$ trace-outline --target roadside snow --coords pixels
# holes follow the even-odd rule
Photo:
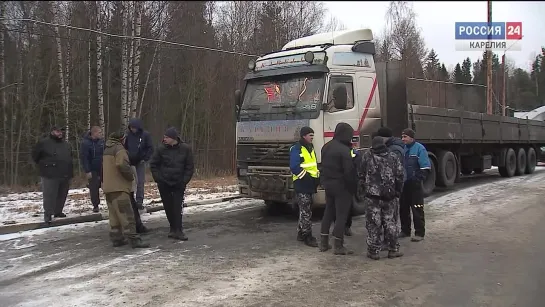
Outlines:
[[[17,194],[9,194],[0,198],[0,225],[28,223],[35,222],[39,222],[43,220],[42,192],[28,192]],[[70,190],[63,212],[71,217],[92,214],[92,206],[90,202],[89,190],[88,188]],[[212,189],[192,188],[186,190],[186,194],[185,201],[188,202],[229,197],[238,195],[237,185],[217,187]],[[162,202],[155,186],[146,186],[144,205],[148,206]],[[100,208],[102,213],[107,212],[107,206],[101,191],[101,199]]]
[[[47,234],[50,236],[54,236],[54,234],[65,234],[68,232],[77,232],[88,227],[104,227],[104,225],[108,223],[108,220],[103,220],[101,221],[80,223],[48,228],[43,228],[8,234],[0,235],[0,242],[13,240],[10,245],[9,249],[22,249],[35,246],[31,244],[21,244],[21,239],[25,238],[26,239]],[[264,206],[263,202],[258,200],[245,198],[240,198],[229,201],[217,203],[184,208],[184,215],[188,215],[219,211],[234,210],[241,210]],[[147,213],[141,215],[142,222],[147,222],[152,220],[161,219],[166,221],[166,216],[164,211],[159,211],[151,214]],[[2,249],[0,253],[4,252]]]

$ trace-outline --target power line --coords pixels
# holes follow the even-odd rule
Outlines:
[[[233,54],[252,57],[256,57],[257,55],[250,54],[239,52],[207,47],[193,45],[162,40],[161,39],[157,39],[127,35],[114,34],[96,30],[87,28],[77,27],[69,25],[53,23],[27,18],[14,18],[12,19],[0,18],[0,20],[5,21],[31,22],[33,23],[47,25],[57,27],[61,27],[69,29],[76,30],[84,31],[106,36],[125,39],[140,39],[140,40],[153,42],[196,49],[212,51],[223,53]]]

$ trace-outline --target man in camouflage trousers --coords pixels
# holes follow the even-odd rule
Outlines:
[[[110,227],[110,238],[114,247],[124,246],[126,243],[124,236],[128,238],[130,243],[133,248],[146,248],[150,245],[143,243],[139,235],[136,231],[136,225],[130,197],[134,175],[130,165],[128,155],[126,150],[123,146],[124,136],[124,132],[113,132],[109,137],[106,143],[103,158],[103,182],[102,187],[107,202]]]
[[[359,184],[362,185],[364,200],[366,207],[366,227],[368,232],[367,243],[368,246],[367,257],[376,260],[380,259],[380,251],[383,243],[382,234],[384,229],[384,238],[388,245],[388,258],[394,258],[404,256],[399,250],[397,226],[395,217],[397,202],[402,191],[404,172],[403,167],[399,158],[395,153],[388,151],[386,146],[382,137],[377,136],[372,139],[372,148],[361,155],[361,160],[358,164],[358,170]]]

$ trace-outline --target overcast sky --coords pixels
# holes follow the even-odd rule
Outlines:
[[[487,18],[487,1],[457,2],[444,2],[414,2],[413,7],[417,15],[417,23],[421,30],[428,49],[433,48],[438,53],[440,61],[444,63],[450,69],[465,58],[470,57],[473,62],[482,55],[482,52],[455,51],[454,28],[455,22],[466,22],[470,21],[485,22]],[[521,51],[507,51],[506,55],[509,60],[515,62],[516,66],[529,70],[531,61],[540,50],[540,46],[545,46],[545,2],[532,1],[528,2],[509,1],[505,2],[492,1],[492,20],[499,22],[522,22],[523,39],[516,44],[521,44]],[[329,16],[334,16],[345,25],[347,29],[370,28],[375,33],[381,34],[385,24],[385,15],[389,2],[368,1],[354,2],[333,2],[325,1]]]

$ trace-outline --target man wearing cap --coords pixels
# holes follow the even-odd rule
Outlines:
[[[367,257],[376,260],[380,259],[380,251],[385,240],[388,245],[388,258],[396,258],[404,255],[399,251],[397,227],[395,218],[397,199],[402,192],[403,180],[403,168],[400,158],[394,153],[389,151],[385,145],[383,138],[379,136],[375,136],[372,141],[372,148],[362,153],[358,167],[359,184],[362,188],[366,210],[366,227],[368,232],[367,241]],[[384,230],[384,241],[381,236]]]
[[[411,212],[412,210],[415,234],[411,241],[416,242],[423,241],[425,234],[424,201],[424,196],[422,184],[431,169],[431,165],[426,148],[420,143],[415,141],[415,132],[408,128],[402,131],[402,140],[405,145],[404,162],[405,174],[406,176],[402,194],[400,200],[400,210],[401,232],[400,237],[411,237]]]
[[[114,247],[122,246],[126,244],[125,236],[133,248],[144,248],[149,247],[149,244],[143,243],[140,236],[136,231],[136,226],[134,214],[131,205],[130,195],[134,178],[134,175],[130,165],[127,152],[123,145],[124,139],[124,131],[112,132],[105,144],[103,159],[103,168],[102,187],[106,200],[108,208],[108,215],[110,226],[110,239]]]
[[[314,132],[312,128],[305,126],[300,129],[300,139],[290,149],[290,168],[292,175],[293,183],[299,209],[299,217],[297,229],[297,240],[304,242],[305,245],[312,247],[318,247],[316,238],[312,234],[312,224],[311,220],[312,216],[313,194],[317,193],[317,189],[319,174],[316,156],[313,145]]]
[[[143,129],[142,120],[133,117],[129,122],[126,138],[124,145],[128,152],[130,164],[136,168],[137,178],[136,200],[139,210],[143,208],[145,177],[145,164],[151,157],[153,153],[153,145],[150,133]]]
[[[73,177],[73,160],[71,145],[64,140],[64,129],[59,127],[53,127],[50,132],[49,136],[39,141],[33,149],[32,154],[33,160],[38,166],[42,184],[44,215],[44,221],[49,224],[52,220],[52,214],[56,217],[66,217],[66,215],[62,212],[65,204],[69,189],[70,181]]]
[[[160,193],[166,215],[170,225],[170,230],[168,237],[173,239],[186,241],[188,239],[183,231],[182,222],[182,201],[184,192],[194,173],[194,163],[192,151],[190,146],[181,140],[178,133],[175,128],[169,128],[164,132],[163,144],[156,150],[151,159],[150,164],[151,171]]]

